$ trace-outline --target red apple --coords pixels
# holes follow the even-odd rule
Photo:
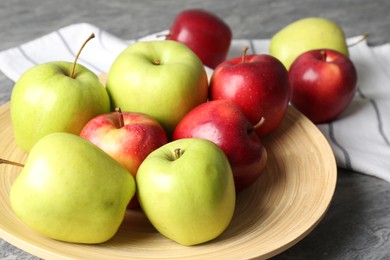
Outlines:
[[[233,58],[222,63],[216,68],[211,78],[209,93],[209,100],[215,100],[224,99],[232,101],[238,105],[253,125],[257,124],[263,117],[265,121],[263,125],[256,129],[257,135],[262,136],[269,133],[277,128],[283,119],[288,107],[289,97],[290,92],[289,87],[288,73],[285,67],[278,59],[266,54],[262,54],[246,55],[247,48],[245,48],[242,57]]]
[[[202,9],[189,9],[181,12],[177,15],[170,29],[169,34],[166,39],[178,41],[188,46],[199,57],[203,64],[213,69],[219,64],[225,60],[231,43],[232,33],[229,26],[220,18],[214,14]]]
[[[328,122],[334,119],[344,111],[350,103],[356,91],[357,73],[353,62],[346,56],[338,51],[327,49],[320,49],[306,52],[300,55],[293,63],[289,71],[289,77],[291,88],[291,104],[295,107],[315,123],[323,123]]]
[[[161,125],[153,118],[145,114],[130,112],[122,112],[118,111],[99,115],[90,120],[81,131],[80,136],[98,146],[118,162],[125,168],[135,177],[139,167],[147,155],[159,147],[167,143],[167,136]],[[135,195],[129,205],[129,208],[138,206],[138,201]]]
[[[173,140],[184,138],[199,138],[206,139],[213,142],[223,150],[227,157],[231,165],[235,183],[236,190],[240,191],[251,185],[261,174],[265,169],[267,158],[267,153],[253,126],[248,120],[237,105],[230,101],[226,100],[207,101],[191,110],[179,123],[175,129],[173,135]]]

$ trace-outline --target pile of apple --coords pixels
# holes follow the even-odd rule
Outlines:
[[[11,206],[17,216],[30,227],[41,234],[57,240],[80,243],[101,243],[113,237],[123,220],[126,210],[142,210],[153,225],[161,234],[183,245],[193,245],[209,241],[220,235],[228,226],[233,216],[236,202],[236,193],[247,188],[257,180],[266,167],[267,153],[260,138],[276,130],[284,118],[290,102],[314,121],[332,120],[346,107],[354,93],[357,73],[347,55],[348,50],[341,29],[331,21],[318,18],[308,18],[294,23],[277,33],[271,41],[270,54],[247,54],[245,48],[241,57],[226,60],[233,34],[227,24],[212,13],[197,9],[180,12],[173,24],[166,40],[139,42],[131,45],[120,54],[110,68],[105,86],[101,83],[96,75],[77,62],[78,54],[74,63],[66,62],[51,62],[35,66],[24,73],[16,83],[11,96],[11,116],[16,144],[29,153],[27,161],[11,188],[10,197]],[[209,81],[204,65],[211,67],[214,71]]]

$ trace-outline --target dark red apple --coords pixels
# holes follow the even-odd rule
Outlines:
[[[267,158],[267,153],[260,139],[255,132],[254,126],[250,123],[241,110],[235,103],[227,100],[216,100],[207,102],[200,105],[191,110],[179,123],[175,129],[173,135],[173,140],[184,138],[202,138],[213,142],[223,150],[227,157],[231,165],[235,183],[236,190],[241,191],[254,183],[265,169]]]
[[[302,54],[294,61],[289,70],[289,77],[291,88],[291,104],[310,119],[314,123],[325,123],[333,120],[343,112],[347,108],[356,92],[357,76],[356,68],[351,60],[346,56],[338,51],[327,49],[319,49],[306,52]]]
[[[246,55],[246,49],[244,49],[242,57],[233,58],[222,63],[217,67],[212,75],[209,90],[209,100],[217,100],[224,99],[232,101],[238,105],[253,125],[255,125],[264,117],[264,124],[255,130],[260,137],[265,135],[276,129],[280,124],[284,117],[288,107],[290,92],[288,76],[288,72],[284,66],[278,59],[266,54],[260,54]]]
[[[213,69],[219,64],[225,60],[231,44],[232,34],[230,27],[220,18],[214,14],[205,10],[199,9],[189,9],[180,12],[176,17],[170,29],[169,35],[167,36],[166,40],[174,40],[182,43],[188,46],[199,57],[203,64]]]
[[[167,143],[167,136],[161,125],[154,119],[146,114],[130,112],[122,112],[118,111],[99,115],[89,121],[81,131],[80,136],[93,143],[99,147],[118,162],[125,168],[135,177],[139,167],[147,155],[159,147]],[[129,208],[138,206],[138,201],[135,195],[134,198],[130,201]]]

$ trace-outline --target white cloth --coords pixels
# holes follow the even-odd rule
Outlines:
[[[351,57],[358,71],[358,90],[351,104],[341,117],[331,123],[318,125],[332,147],[338,166],[344,168],[381,178],[390,182],[390,117],[388,113],[390,109],[390,44],[372,47],[368,46],[366,42],[362,42],[350,48]],[[137,41],[154,40],[165,38],[157,36],[168,32],[162,32],[132,40],[121,39],[90,24],[82,23],[68,26],[16,47],[0,52],[0,68],[6,76],[15,81],[29,68],[34,65],[50,61],[61,60],[73,62],[74,58],[83,42],[91,33],[95,33],[95,39],[91,40],[83,51],[78,62],[84,65],[96,73],[106,73],[119,53],[130,44]],[[257,39],[233,39],[228,58],[240,56],[244,46],[249,46],[253,53],[268,53],[269,40]],[[347,39],[350,42],[355,42],[360,36]],[[212,70],[208,69],[208,74],[212,73]]]

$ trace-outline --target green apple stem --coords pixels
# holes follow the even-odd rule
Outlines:
[[[256,122],[256,126],[255,124],[253,127],[255,130],[259,128],[264,124],[265,120],[264,116],[263,118],[262,116],[257,124]]]
[[[160,65],[161,64],[160,60],[156,60],[158,59],[154,60],[154,64],[156,65]]]
[[[361,38],[357,40],[358,41],[352,43],[347,46],[349,48],[354,46],[367,39],[368,37],[368,33],[364,33]]]
[[[70,76],[71,78],[75,78],[75,69],[77,62],[78,59],[80,55],[82,50],[89,40],[90,40],[95,37],[94,33],[92,33],[83,44],[80,49],[76,56],[74,61],[73,63],[72,70]]]
[[[182,156],[183,152],[180,148],[176,148],[175,150],[174,148],[174,153],[175,159],[178,159]]]
[[[242,63],[245,63],[245,61],[247,50],[250,48],[247,46],[245,46],[242,52]]]
[[[122,112],[120,108],[116,108],[115,110],[118,114],[119,112],[119,128],[122,128],[124,125],[124,120]]]
[[[0,164],[7,164],[20,167],[24,167],[24,164],[23,164],[16,162],[7,160],[0,158]]]

